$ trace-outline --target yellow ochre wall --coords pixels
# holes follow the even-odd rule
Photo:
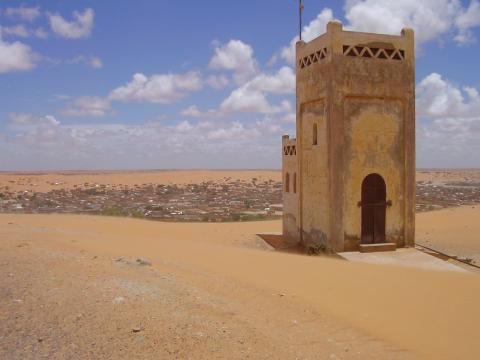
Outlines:
[[[299,227],[298,222],[298,198],[299,190],[298,181],[299,177],[297,165],[297,155],[290,153],[286,155],[285,153],[289,148],[292,152],[292,147],[295,147],[295,152],[297,151],[296,144],[296,139],[291,139],[287,136],[283,136],[282,141],[282,166],[283,192],[283,236],[287,243],[289,242],[293,245],[298,242],[299,236],[298,231]],[[286,174],[289,173],[289,192],[286,191]],[[297,190],[295,193],[293,185],[295,174],[297,174]]]
[[[303,140],[300,153],[302,165],[301,174],[301,192],[309,196],[302,196],[302,208],[307,210],[303,212],[301,232],[311,237],[313,242],[322,243],[326,243],[329,236],[329,203],[328,172],[328,147],[326,106],[323,100],[309,102],[303,105],[301,109],[301,122],[300,133]],[[317,126],[317,145],[313,145],[313,127],[315,123]]]
[[[392,201],[392,205],[386,209],[386,241],[394,242],[400,247],[414,245],[415,175],[415,121],[414,54],[413,31],[405,28],[399,36],[343,31],[341,23],[335,21],[328,24],[326,33],[308,43],[298,42],[296,47],[297,73],[297,140],[284,137],[283,143],[295,141],[297,152],[295,158],[283,156],[283,172],[297,170],[297,194],[284,194],[284,232],[291,241],[300,243],[307,247],[315,245],[335,252],[357,250],[361,239],[361,208],[357,205],[361,198],[361,183],[369,173],[379,173],[386,181],[387,199]],[[317,145],[313,144],[313,123],[317,124]],[[355,54],[349,53],[355,47]]]
[[[361,231],[361,208],[356,205],[361,199],[361,185],[364,178],[371,173],[377,173],[381,175],[386,183],[387,199],[392,201],[392,206],[387,208],[386,215],[386,242],[394,242],[403,247],[404,214],[404,154],[402,150],[404,141],[403,136],[403,114],[402,103],[398,101],[355,99],[346,99],[345,104],[345,117],[346,121],[345,132],[344,212],[344,220],[345,246],[347,250],[357,248],[360,241]]]

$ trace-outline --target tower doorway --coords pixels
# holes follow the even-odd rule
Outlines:
[[[386,211],[387,202],[386,201],[386,185],[384,179],[379,174],[373,173],[365,177],[362,183],[361,206],[362,209],[361,214],[361,243],[366,244],[385,243],[385,233]]]

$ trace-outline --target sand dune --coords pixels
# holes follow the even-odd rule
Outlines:
[[[256,327],[270,343],[277,341],[273,337],[283,332],[286,340],[284,359],[293,354],[313,355],[308,350],[322,351],[315,345],[300,347],[307,338],[324,349],[320,358],[328,358],[332,350],[325,338],[336,337],[325,329],[330,327],[343,334],[353,335],[351,341],[343,340],[342,344],[350,344],[357,352],[334,353],[340,358],[426,358],[430,359],[479,358],[478,336],[480,284],[479,275],[434,272],[414,269],[377,266],[324,258],[312,257],[257,250],[266,248],[259,240],[251,235],[258,232],[278,232],[281,225],[280,221],[249,223],[207,224],[168,224],[129,219],[50,215],[0,215],[0,240],[3,247],[7,240],[26,241],[32,245],[69,253],[80,253],[107,259],[118,257],[146,257],[152,261],[154,270],[167,267],[170,272],[226,303],[240,303],[245,305],[243,322],[253,318],[265,323]],[[418,228],[423,232],[439,223],[448,224],[437,216],[452,216],[452,213],[434,212],[418,215]],[[279,328],[281,320],[299,327],[295,331]],[[307,313],[318,317],[318,321],[304,320]],[[478,235],[480,226],[478,222],[470,224]],[[251,338],[251,349],[256,350],[255,342]],[[364,357],[356,353],[369,354]]]
[[[419,216],[420,221],[417,224],[417,242],[444,252],[466,258],[474,259],[477,264],[480,264],[480,206],[465,206],[424,213]]]

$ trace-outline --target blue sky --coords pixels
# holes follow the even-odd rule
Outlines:
[[[281,164],[281,134],[294,134],[294,78],[291,46],[298,32],[297,2],[293,0],[243,1],[236,2],[218,1],[17,1],[1,0],[0,6],[0,170],[187,168],[279,168]],[[304,36],[308,41],[324,32],[326,21],[340,19],[348,29],[398,34],[402,27],[413,27],[416,33],[417,55],[417,163],[419,167],[480,167],[480,73],[478,69],[480,54],[480,0],[392,0],[319,1],[305,0]]]

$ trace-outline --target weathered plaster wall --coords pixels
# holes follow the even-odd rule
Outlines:
[[[392,206],[387,208],[386,215],[386,242],[396,242],[403,247],[404,229],[404,197],[405,175],[403,146],[404,148],[404,129],[403,124],[404,114],[402,101],[390,100],[347,98],[344,103],[345,125],[345,148],[344,155],[345,159],[344,184],[344,216],[345,250],[357,249],[361,238],[361,208],[356,205],[361,199],[361,185],[363,180],[368,174],[377,173],[383,177],[386,183],[387,199],[392,201]]]
[[[302,143],[301,154],[303,167],[302,170],[302,194],[307,195],[302,197],[302,223],[303,243],[308,246],[314,244],[328,246],[330,214],[329,208],[330,204],[329,202],[328,177],[329,172],[328,163],[328,148],[326,108],[324,99],[307,103],[302,105],[301,116],[301,133]],[[316,125],[316,140],[314,134],[314,125]]]
[[[297,163],[297,152],[296,139],[291,139],[287,136],[282,137],[282,165],[283,187],[283,235],[286,240],[294,243],[298,242],[299,237],[298,210],[299,177]],[[289,175],[289,180],[288,192],[286,191],[287,179],[287,172]],[[294,179],[296,175],[297,181],[296,189],[294,189]]]
[[[297,44],[297,54],[300,54],[300,49],[305,54],[315,54],[316,58],[313,63],[300,69],[297,64],[297,132],[299,167],[301,182],[299,202],[299,214],[301,229],[301,240],[303,245],[307,247],[311,245],[322,245],[330,249],[330,224],[329,173],[329,134],[327,97],[330,74],[330,66],[329,59],[331,55],[327,46],[329,38],[327,33],[310,42]],[[317,145],[313,145],[313,124],[317,124]]]

